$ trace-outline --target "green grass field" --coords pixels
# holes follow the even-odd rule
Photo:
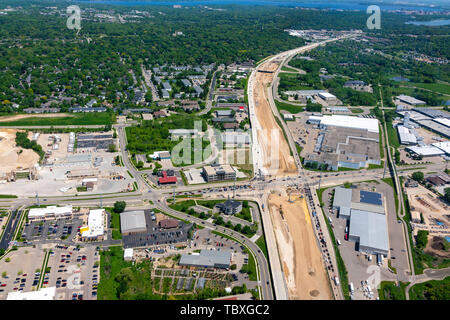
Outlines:
[[[439,281],[438,280],[434,280],[422,283],[416,284],[410,288],[409,295],[410,300],[450,300],[450,277],[448,277],[443,280]]]
[[[115,115],[105,112],[99,113],[78,113],[68,114],[68,116],[60,117],[49,117],[45,118],[34,116],[18,120],[10,121],[0,122],[0,126],[45,126],[78,125],[104,125],[111,124],[115,123]]]
[[[378,289],[380,300],[406,300],[405,290],[408,284],[409,283],[399,282],[400,286],[396,286],[394,282],[387,281],[383,281],[380,285],[380,289]]]
[[[297,106],[286,103],[280,102],[276,100],[275,101],[276,106],[278,110],[279,111],[284,110],[289,112],[293,114],[296,114],[300,112],[303,112],[304,110],[302,106]]]
[[[450,95],[450,85],[449,85],[442,83],[415,83],[405,82],[404,85],[409,86],[414,86],[420,88],[426,89],[437,93],[448,95]]]

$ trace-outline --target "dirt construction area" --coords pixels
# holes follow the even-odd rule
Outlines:
[[[256,75],[253,90],[254,94],[255,110],[256,116],[259,123],[263,129],[258,131],[258,142],[261,148],[264,169],[265,167],[269,175],[289,175],[297,172],[297,170],[294,158],[290,154],[290,149],[281,129],[276,122],[269,103],[268,89],[273,80],[274,73],[269,73],[257,72]],[[278,64],[268,61],[261,69],[265,71],[273,72],[278,68]]]
[[[305,198],[300,198],[300,194],[291,194],[292,204],[287,195],[275,193],[269,196],[269,207],[273,224],[279,253],[288,289],[289,299],[304,300],[328,300],[332,298],[328,279],[324,267],[319,247],[313,232],[313,229]]]
[[[50,114],[37,114],[23,115],[3,116],[0,118],[0,122],[6,122],[15,121],[28,118],[49,118],[64,117],[68,117],[73,116],[73,115],[66,113],[52,113]]]
[[[15,142],[16,132],[19,130],[9,129],[0,130],[0,176],[4,174],[12,171],[18,169],[27,169],[33,166],[38,163],[39,157],[37,153],[30,149],[22,149],[21,147],[17,147]],[[29,138],[31,138],[31,134],[29,134]]]

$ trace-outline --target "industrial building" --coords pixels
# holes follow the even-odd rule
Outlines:
[[[223,165],[216,164],[212,165],[203,167],[203,169],[202,173],[204,177],[207,182],[220,181],[227,180],[231,180],[236,178],[236,172],[232,167],[231,165],[225,164]]]
[[[431,145],[424,145],[420,146],[415,146],[407,147],[406,150],[407,151],[416,155],[424,157],[430,157],[441,156],[445,155],[445,152],[441,149],[435,146]]]
[[[396,97],[397,100],[403,103],[410,104],[408,105],[415,106],[422,105],[426,105],[426,102],[422,101],[410,96],[404,95],[400,95]]]
[[[336,101],[337,99],[337,97],[332,94],[328,92],[320,92],[318,95],[319,97],[325,101],[329,102],[330,101]]]
[[[326,164],[329,169],[336,170],[341,167],[356,169],[364,168],[371,164],[380,166],[381,162],[379,147],[379,136],[378,132],[374,132],[364,128],[349,128],[337,126],[327,126],[323,127],[318,136],[314,149],[314,153],[307,154],[304,160],[304,164],[311,163]]]
[[[307,122],[314,124],[318,124],[320,128],[324,129],[330,127],[339,127],[353,129],[367,130],[367,131],[376,133],[380,132],[379,131],[378,119],[339,115],[333,115],[329,116],[325,115],[326,116],[310,116]]]
[[[69,219],[73,217],[72,206],[67,206],[60,207],[56,206],[50,206],[43,208],[31,208],[28,213],[28,217],[29,221],[39,221],[53,219]]]
[[[97,209],[93,210],[90,210],[88,218],[88,225],[80,228],[81,238],[82,241],[99,241],[103,240],[104,235],[105,209]]]
[[[230,215],[234,214],[239,213],[242,211],[242,202],[234,200],[235,199],[227,199],[225,202],[217,204],[216,207],[220,209],[222,213],[227,214],[225,215]]]
[[[216,268],[229,269],[231,262],[231,258],[232,256],[230,252],[225,251],[205,250],[201,250],[200,253],[182,254],[179,264],[181,266],[190,266],[204,268]]]
[[[348,239],[358,243],[358,250],[364,252],[371,254],[380,254],[387,256],[389,252],[389,240],[387,230],[387,219],[385,213],[385,209],[382,195],[379,193],[360,190],[336,187],[333,202],[333,208],[339,212],[339,218],[343,218],[349,220],[349,228]]]
[[[371,254],[380,254],[387,256],[389,252],[389,245],[387,229],[386,216],[367,211],[356,210],[352,210],[350,219],[349,234],[349,240],[357,242],[359,246],[359,251],[365,252]]]
[[[401,144],[406,145],[415,145],[417,144],[417,140],[416,135],[413,134],[410,130],[410,129],[404,126],[400,125],[398,125],[397,128],[397,130],[399,138]]]
[[[140,211],[135,211],[121,212],[120,217],[121,231],[122,235],[128,235],[146,232],[147,228],[145,214],[143,210],[138,210]]]
[[[436,133],[445,137],[450,138],[450,113],[445,112],[441,110],[432,109],[426,108],[413,108],[412,110],[404,111],[397,111],[397,113],[411,121],[415,124],[435,133]]]

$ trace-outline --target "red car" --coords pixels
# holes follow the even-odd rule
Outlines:
[[[7,284],[1,284],[0,287],[6,287]]]

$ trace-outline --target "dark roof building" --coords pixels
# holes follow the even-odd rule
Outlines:
[[[177,228],[179,225],[178,220],[174,219],[164,219],[159,222],[159,226],[164,229],[166,229]]]
[[[229,215],[238,213],[242,211],[242,202],[233,200],[232,199],[228,199],[228,200],[222,203],[217,204],[216,207],[220,209],[223,213]]]

